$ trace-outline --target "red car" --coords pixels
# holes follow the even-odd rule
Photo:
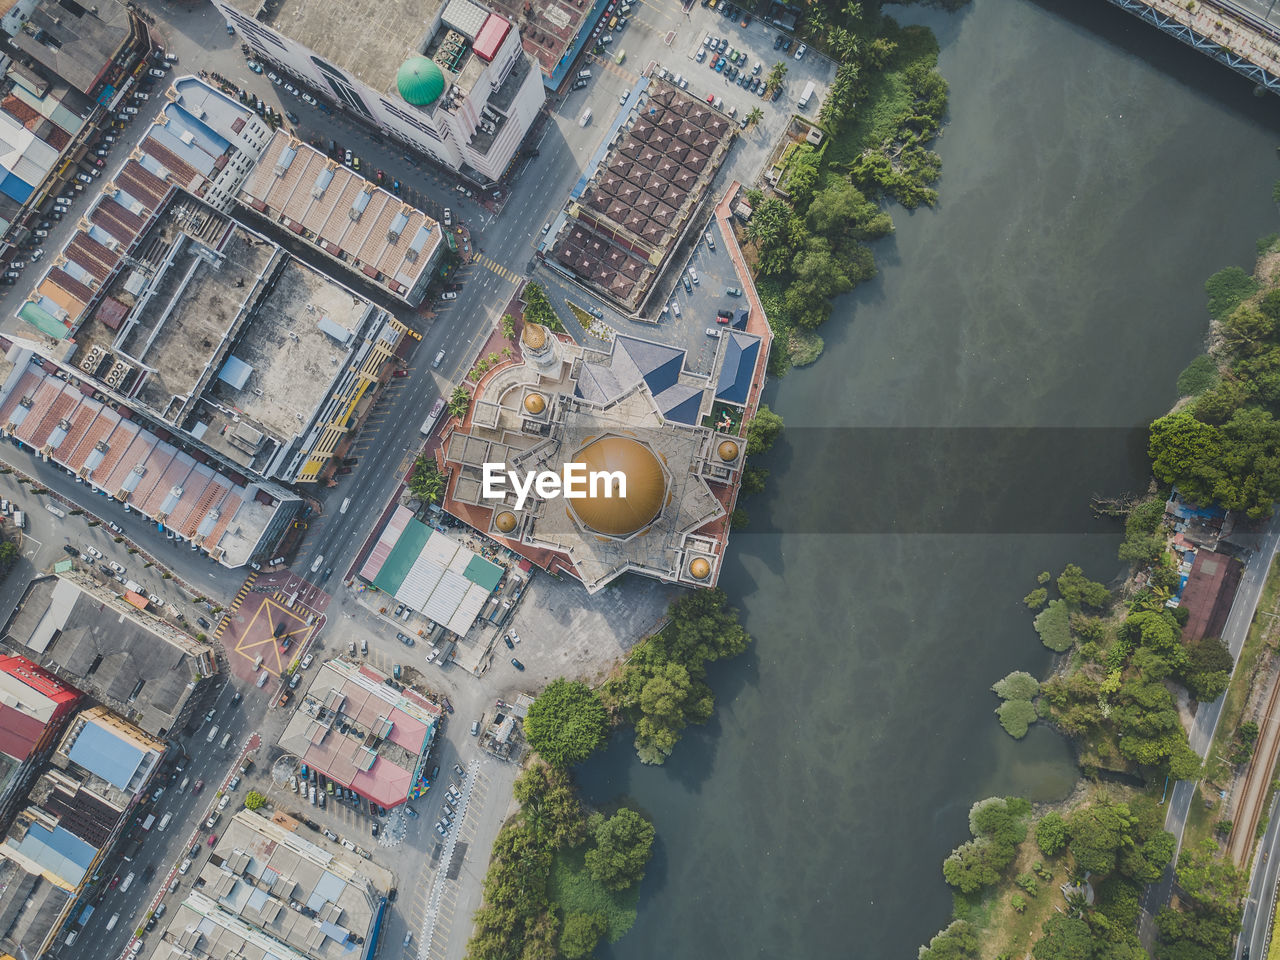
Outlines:
[[[729,318],[722,315],[717,315],[716,322],[720,324],[728,324],[731,322]]]
[[[709,94],[706,99],[706,102],[710,105],[714,104],[715,98],[713,94]]]
[[[209,846],[212,847],[215,845],[217,838],[217,834],[210,834],[207,841]]]
[[[193,790],[193,794],[198,794],[203,788],[205,782],[201,779],[197,779],[194,785]]]
[[[403,378],[408,376],[409,371],[404,369],[398,369],[393,372],[393,376],[399,378]]]
[[[114,889],[118,885],[120,881],[120,877],[117,875],[112,878],[109,884],[109,889]]]

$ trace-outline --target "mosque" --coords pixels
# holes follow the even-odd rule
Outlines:
[[[617,335],[606,352],[583,347],[532,322],[521,329],[518,357],[487,372],[476,386],[470,411],[447,430],[436,457],[449,478],[443,508],[546,570],[574,575],[592,594],[626,571],[693,586],[712,586],[718,579],[745,454],[745,424],[754,412],[767,361],[768,342],[745,329],[725,329],[709,375],[689,371],[684,350],[632,336]],[[518,511],[510,484],[503,499],[485,498],[483,478],[485,464],[500,464],[517,479],[548,471],[563,473],[565,463],[582,463],[587,471],[620,471],[626,478],[625,496],[606,496],[604,490],[576,499],[531,496]]]

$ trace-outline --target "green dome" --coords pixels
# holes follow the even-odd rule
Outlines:
[[[398,70],[396,79],[398,92],[405,101],[415,106],[426,106],[435,102],[445,90],[445,78],[440,67],[430,59],[422,56],[416,56],[405,61]]]

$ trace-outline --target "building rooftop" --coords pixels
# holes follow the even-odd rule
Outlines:
[[[259,165],[244,183],[240,200],[296,233],[308,233],[326,253],[402,297],[418,285],[444,238],[437,221],[282,130],[272,138]]]
[[[503,569],[445,534],[415,519],[411,510],[401,505],[388,518],[369,557],[361,569],[360,576],[382,591],[460,636],[466,634],[503,575]]]
[[[132,26],[129,11],[117,0],[101,0],[89,5],[43,0],[33,10],[26,24],[9,42],[87,94],[91,92],[121,49],[130,39]]]
[[[4,628],[4,641],[54,675],[80,689],[155,736],[169,735],[200,678],[217,672],[211,649],[159,620],[147,616],[119,598],[111,595],[82,573],[41,577],[32,581]]]
[[[37,873],[28,872],[16,862],[4,856],[0,849],[0,951],[13,956],[41,956],[43,946],[58,927],[63,914],[69,907],[73,894]]]
[[[155,947],[141,955],[166,960],[177,955],[196,957],[237,957],[246,960],[344,960],[362,954],[365,945],[371,941],[381,913],[380,899],[395,885],[390,871],[343,848],[331,849],[327,841],[309,839],[292,819],[279,814],[273,821],[243,809],[229,820],[200,872],[197,888],[173,912],[164,933],[146,938]]]
[[[605,139],[613,144],[587,171],[570,195],[568,227],[556,237],[551,250],[555,259],[596,290],[633,312],[641,305],[678,237],[682,234],[723,163],[737,127],[720,112],[669,83],[651,78],[635,114],[617,137]]]
[[[0,388],[0,433],[13,436],[85,479],[90,485],[124,501],[202,547],[212,557],[230,568],[246,564],[267,535],[276,512],[298,502],[279,498],[283,491],[222,473],[192,455],[178,449],[132,418],[132,412],[92,398],[92,384],[76,385],[30,361],[14,369]]]
[[[426,791],[428,785],[425,770],[427,754],[439,728],[441,708],[410,689],[388,686],[386,676],[365,665],[358,665],[339,659],[324,662],[278,741],[283,748],[330,779],[383,806],[392,807]]]
[[[381,93],[396,93],[396,73],[404,62],[417,55],[425,48],[429,32],[444,4],[442,0],[426,0],[425,4],[404,0],[283,0],[279,3],[262,6],[261,21],[308,48],[318,56]],[[256,6],[245,3],[241,9],[256,10]]]

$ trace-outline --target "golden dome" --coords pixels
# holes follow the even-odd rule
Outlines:
[[[517,524],[517,519],[513,513],[509,511],[504,511],[497,514],[494,523],[496,529],[503,533],[509,533],[514,530]]]
[[[545,328],[536,323],[526,322],[523,328],[521,336],[521,340],[524,346],[532,350],[537,350],[542,349],[545,345],[547,339]]]
[[[594,531],[616,537],[628,536],[643,528],[657,517],[666,499],[666,479],[659,460],[649,448],[636,440],[614,435],[609,435],[593,441],[578,451],[572,462],[584,464],[586,475],[583,482],[588,496],[581,498],[565,498],[569,507],[581,522]],[[599,471],[621,471],[626,477],[626,496],[604,496],[603,489],[598,496],[591,497],[590,474]]]
[[[541,394],[535,393],[531,393],[524,399],[524,406],[527,412],[533,415],[539,415],[545,410],[546,404],[545,398]]]
[[[720,443],[718,447],[718,454],[721,459],[726,462],[732,462],[736,460],[739,454],[739,449],[738,444],[730,440],[725,440]]]
[[[695,559],[690,563],[689,572],[692,577],[699,580],[704,580],[710,575],[711,567],[709,563],[706,559],[700,557]]]

